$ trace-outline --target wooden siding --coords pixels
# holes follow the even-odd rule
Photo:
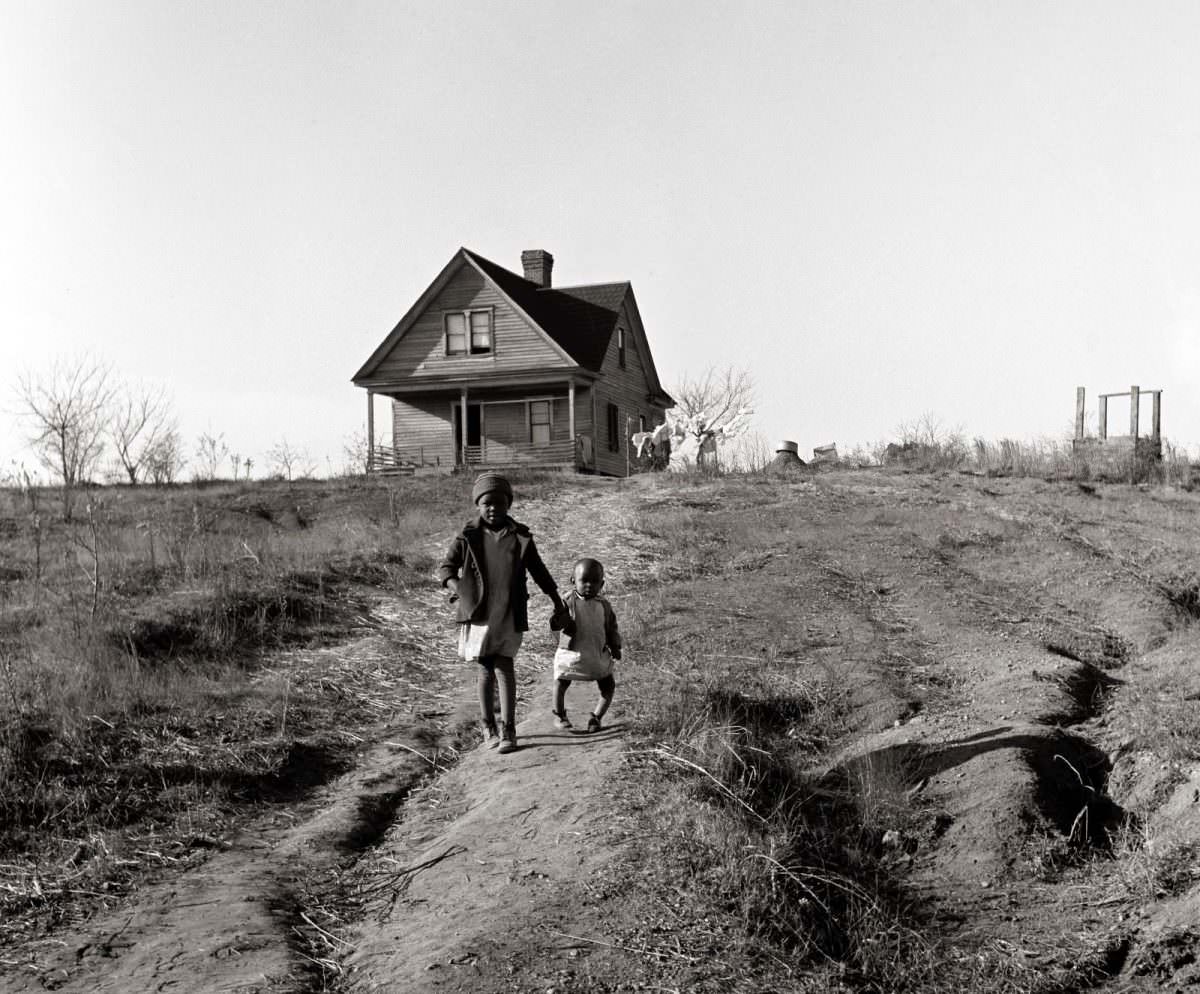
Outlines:
[[[409,395],[403,400],[394,400],[392,410],[393,432],[393,445],[396,450],[406,453],[421,450],[425,464],[437,464],[447,468],[453,467],[455,463],[455,451],[451,421],[451,398],[445,394],[435,395]]]
[[[665,410],[649,401],[650,386],[647,377],[640,337],[633,333],[633,321],[627,307],[623,305],[619,326],[626,329],[626,368],[620,368],[618,352],[618,335],[614,331],[601,368],[601,378],[595,386],[595,410],[596,468],[598,472],[613,475],[625,475],[628,435],[639,430],[639,416],[645,416],[648,431],[665,420]],[[607,407],[610,403],[617,406],[620,437],[618,451],[609,450]],[[627,418],[632,419],[626,432]],[[592,408],[588,403],[589,421]]]
[[[464,263],[369,377],[369,381],[381,383],[479,375],[524,370],[534,367],[542,369],[567,368],[573,365],[542,332],[531,328],[500,292],[468,263]],[[492,315],[492,353],[480,356],[445,356],[444,315],[446,311],[464,311],[490,308]]]

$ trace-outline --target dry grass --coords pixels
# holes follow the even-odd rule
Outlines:
[[[299,768],[330,776],[342,766],[354,734],[402,705],[440,695],[431,661],[446,650],[399,614],[379,625],[364,615],[372,587],[403,591],[433,611],[439,598],[429,577],[438,550],[470,513],[469,479],[436,478],[401,483],[185,488],[160,495],[114,490],[70,528],[39,514],[29,493],[0,494],[0,540],[12,571],[0,586],[0,910],[59,907],[75,894],[126,887],[144,865],[185,861],[219,836],[231,809],[304,789]],[[912,847],[931,840],[934,816],[913,788],[914,772],[887,752],[841,768],[829,758],[856,731],[852,695],[861,675],[851,660],[840,673],[804,654],[803,635],[775,629],[769,605],[792,610],[774,563],[802,546],[778,527],[798,503],[834,499],[823,480],[672,477],[631,480],[628,521],[658,554],[625,568],[620,621],[635,658],[622,669],[621,706],[643,735],[631,760],[645,775],[647,833],[642,863],[663,898],[686,908],[697,929],[718,929],[730,990],[1027,991],[1056,989],[999,941],[962,950],[944,945],[906,879]],[[807,560],[808,583],[853,606],[856,618],[874,632],[871,680],[900,694],[908,665],[905,626],[876,584],[855,567]],[[1197,865],[1194,845],[1138,837],[1144,823],[1130,821],[1112,847],[1138,893],[1168,895],[1190,885]],[[1144,721],[1144,736],[1182,761],[1196,758],[1194,703],[1164,666],[1161,685],[1143,682],[1144,699],[1130,693],[1131,721]],[[1011,539],[1008,524],[938,531],[937,547],[990,549]],[[1190,624],[1194,575],[1184,572],[1157,592],[1179,601],[1180,625]],[[311,648],[353,632],[375,631],[370,651],[321,654]],[[536,498],[564,482],[556,475],[514,476],[518,500]],[[335,722],[351,734],[335,742],[318,733]],[[886,509],[874,523],[898,525],[907,520]],[[1060,869],[1050,848],[1041,855],[1048,875]]]
[[[376,592],[432,586],[432,547],[466,515],[469,481],[434,479],[391,484],[360,481],[103,489],[86,493],[71,524],[58,520],[55,503],[31,488],[0,491],[0,789],[0,911],[50,916],[89,894],[117,893],[148,868],[187,860],[217,837],[235,809],[292,796],[343,768],[351,741],[327,737],[330,726],[353,733],[407,694],[425,675],[379,674],[377,666],[343,674],[326,659],[319,674],[279,662],[282,649],[333,642],[374,627],[369,615]]]
[[[743,969],[769,959],[788,980],[787,989],[913,989],[932,979],[938,960],[918,929],[919,911],[900,885],[897,871],[907,857],[900,839],[913,837],[925,815],[914,807],[906,771],[891,769],[885,761],[860,766],[851,776],[823,776],[825,754],[846,732],[848,698],[845,677],[826,668],[797,666],[788,641],[739,631],[740,604],[779,596],[774,579],[738,565],[769,563],[788,540],[772,522],[780,491],[727,480],[715,496],[712,487],[693,493],[686,487],[670,503],[651,500],[638,516],[639,528],[664,544],[661,574],[672,582],[671,596],[651,585],[621,619],[645,666],[629,671],[622,699],[647,733],[634,758],[658,777],[653,818],[666,875],[741,922]],[[696,627],[679,631],[661,622],[688,605]],[[718,614],[734,619],[727,625],[706,624]]]

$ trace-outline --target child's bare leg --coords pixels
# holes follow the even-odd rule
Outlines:
[[[593,711],[593,715],[598,719],[604,716],[612,702],[615,689],[615,680],[611,675],[597,681],[599,691],[601,696]]]
[[[492,657],[487,657],[478,661],[479,666],[477,687],[480,710],[482,720],[487,729],[494,732],[496,728],[495,713],[495,677]]]
[[[555,685],[553,691],[553,710],[554,714],[561,716],[565,714],[565,694],[570,685],[571,681],[563,678],[559,678],[555,680]]]
[[[515,725],[516,697],[516,686],[514,664],[513,658],[499,655],[491,657],[499,687],[501,720],[503,726]]]

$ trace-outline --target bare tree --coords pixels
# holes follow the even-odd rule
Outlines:
[[[154,485],[161,486],[176,482],[186,462],[182,448],[182,439],[178,430],[173,427],[162,435],[144,452],[143,467],[145,473]]]
[[[206,432],[199,436],[197,447],[197,462],[193,476],[198,481],[211,481],[217,478],[218,469],[224,462],[230,451],[222,433],[215,435]]]
[[[118,392],[109,429],[109,434],[123,469],[131,484],[137,484],[144,472],[148,453],[153,452],[161,439],[175,429],[175,421],[170,402],[162,385],[126,384]]]
[[[748,429],[753,412],[754,390],[752,378],[747,370],[728,367],[721,372],[710,366],[699,379],[685,378],[672,390],[677,405],[668,412],[668,419],[676,436],[693,438],[698,445],[698,461],[703,465],[707,452],[715,452],[716,443],[735,437]]]
[[[26,371],[18,376],[17,392],[24,409],[23,414],[33,427],[29,441],[44,466],[61,478],[64,519],[71,519],[73,488],[90,477],[103,451],[114,393],[110,366],[90,356],[57,359],[46,372],[39,375]]]
[[[312,462],[306,450],[296,448],[289,443],[287,439],[283,437],[267,454],[274,471],[278,476],[286,479],[290,482],[297,477],[304,478],[311,477],[315,470],[315,466]]]

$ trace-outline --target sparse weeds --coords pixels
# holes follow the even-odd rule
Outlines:
[[[296,641],[337,637],[362,619],[369,601],[362,584],[392,588],[423,581],[430,561],[424,545],[459,516],[461,502],[397,501],[380,484],[219,485],[161,490],[118,488],[84,494],[87,510],[70,523],[39,516],[34,490],[0,491],[0,551],[13,568],[0,577],[0,852],[0,910],[53,907],[73,894],[117,892],[151,859],[132,855],[133,837],[162,834],[143,848],[169,861],[187,858],[190,837],[217,833],[230,805],[288,797],[340,769],[339,749],[313,740],[334,709],[348,720],[364,720],[368,714],[289,674],[256,680],[260,651]],[[417,493],[446,486],[438,480]],[[85,842],[87,855],[71,856]]]
[[[827,747],[844,734],[845,695],[832,672],[821,671],[799,681],[777,651],[754,663],[721,656],[722,646],[707,642],[688,648],[664,682],[661,669],[656,683],[670,687],[649,716],[653,746],[647,754],[672,778],[660,815],[669,823],[664,843],[678,853],[693,887],[736,913],[747,936],[794,962],[826,967],[864,989],[895,990],[929,975],[935,961],[914,926],[915,911],[897,883],[893,868],[916,832],[906,772],[883,759],[859,766],[852,775],[830,778],[815,772]]]
[[[1114,853],[1121,896],[1127,898],[1132,905],[1144,905],[1185,893],[1200,882],[1200,840],[1185,838],[1152,829],[1148,820],[1137,820],[1129,823],[1114,835]]]
[[[872,449],[874,463],[920,472],[931,472],[959,469],[990,477],[1032,477],[1050,480],[1063,480],[1161,484],[1191,491],[1199,475],[1185,448],[1164,439],[1157,448],[1150,439],[1141,438],[1136,446],[1104,445],[1092,437],[1077,445],[1074,440],[1046,437],[1027,439],[1002,438],[995,441],[976,436],[968,446],[960,430],[946,428],[934,415],[927,414],[913,422],[902,423],[896,430],[897,440],[890,443],[878,442]]]

